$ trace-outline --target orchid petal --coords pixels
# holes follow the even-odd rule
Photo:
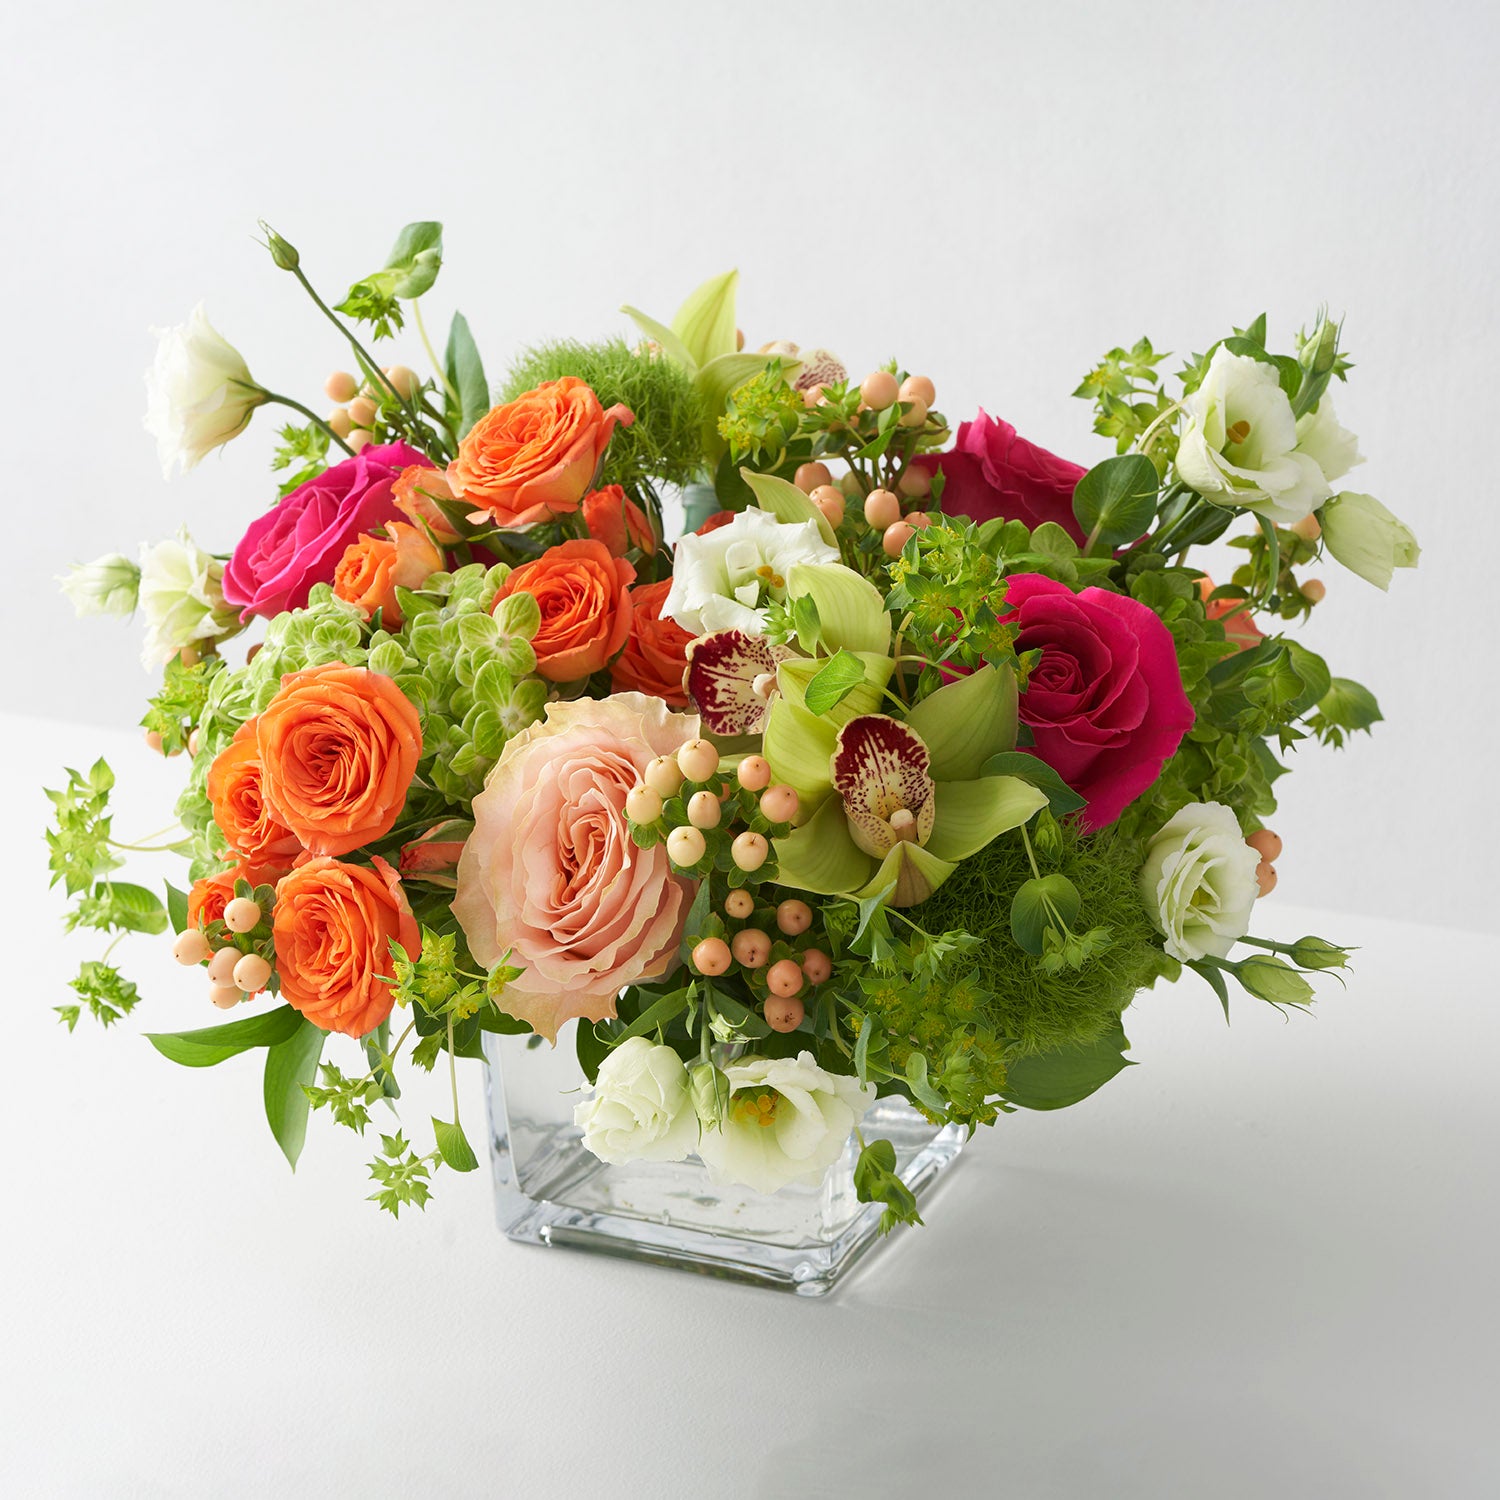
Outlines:
[[[690,642],[686,649],[687,663],[685,686],[699,711],[704,727],[714,736],[727,737],[757,733],[765,727],[770,699],[754,691],[755,680],[777,671],[777,664],[791,652],[745,631],[730,629],[711,632]]]
[[[839,730],[832,760],[832,784],[841,797],[855,844],[877,858],[885,856],[895,843],[905,840],[925,844],[931,834],[936,812],[927,750],[920,737],[910,727],[884,715],[866,714],[850,721]],[[909,814],[904,831],[893,821],[898,814]]]
[[[822,803],[832,789],[830,765],[835,745],[836,727],[826,719],[821,719],[784,697],[778,697],[772,706],[765,729],[762,753],[770,764],[776,781],[791,786],[798,794],[801,814],[810,814]]]
[[[931,693],[907,713],[906,721],[920,736],[929,751],[933,777],[946,781],[966,781],[978,778],[985,763],[992,755],[1015,748],[1018,694],[1013,668],[987,665]]]
[[[889,906],[908,907],[918,904],[932,894],[956,869],[956,865],[933,854],[930,850],[904,840],[889,851],[873,878],[861,889],[853,893],[858,899],[867,899],[889,889]]]
[[[796,485],[773,475],[762,475],[742,466],[740,474],[755,496],[759,508],[772,514],[782,523],[793,524],[814,521],[824,542],[833,547],[837,547],[837,539],[832,526],[824,515]]]
[[[846,893],[868,877],[871,866],[870,858],[854,844],[839,798],[828,798],[808,822],[775,842],[778,884],[825,895]]]
[[[718,356],[735,351],[737,343],[736,326],[736,294],[739,272],[732,270],[709,279],[696,288],[682,303],[672,320],[672,330],[699,368]]]
[[[886,654],[890,648],[891,626],[881,593],[870,581],[852,569],[838,563],[820,564],[799,563],[792,567],[788,576],[788,598],[810,596],[817,607],[822,648],[830,654],[840,648],[859,653]]]
[[[1016,777],[1000,776],[961,781],[937,782],[935,791],[936,821],[925,848],[944,860],[958,861],[971,857],[1001,834],[1023,825],[1048,801],[1045,793]]]

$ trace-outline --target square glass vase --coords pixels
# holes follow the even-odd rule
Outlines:
[[[696,1155],[678,1163],[605,1164],[586,1150],[572,1112],[588,1086],[575,1052],[572,1022],[560,1033],[556,1049],[524,1036],[485,1035],[491,1155],[499,1229],[515,1242],[573,1248],[670,1266],[810,1296],[828,1293],[876,1244],[883,1205],[859,1202],[852,1177],[859,1148],[853,1136],[818,1186],[789,1186],[773,1194],[715,1185]],[[889,1139],[895,1148],[898,1174],[920,1200],[954,1161],[967,1135],[961,1127],[932,1125],[902,1099],[880,1099],[861,1123],[865,1140]]]

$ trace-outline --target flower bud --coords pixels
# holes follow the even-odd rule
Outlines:
[[[1338,337],[1338,327],[1325,316],[1321,319],[1310,335],[1301,340],[1298,355],[1298,364],[1313,375],[1329,374],[1333,369],[1337,355]]]
[[[730,1097],[730,1089],[727,1076],[711,1062],[703,1061],[689,1069],[689,1093],[695,1111],[701,1123],[708,1128],[717,1128],[721,1125]]]
[[[296,270],[300,263],[300,256],[298,250],[271,228],[265,221],[261,220],[258,225],[267,237],[267,245],[274,263],[278,268],[288,271]]]
[[[1327,551],[1341,564],[1383,590],[1388,589],[1395,568],[1416,568],[1421,550],[1412,531],[1372,496],[1344,491],[1326,502],[1320,510],[1323,543]]]
[[[128,616],[136,609],[141,569],[128,558],[119,554],[108,554],[89,563],[72,566],[67,574],[58,579],[63,592],[72,603],[78,616],[101,614]]]
[[[1306,1005],[1313,997],[1312,988],[1305,978],[1279,957],[1269,954],[1255,954],[1237,965],[1236,974],[1242,986],[1254,996],[1278,1004]]]
[[[1319,970],[1342,968],[1348,965],[1348,951],[1321,938],[1312,935],[1300,938],[1292,948],[1290,956],[1293,963],[1304,969]]]

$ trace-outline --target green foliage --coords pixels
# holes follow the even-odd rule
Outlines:
[[[263,1085],[264,1109],[273,1135],[294,1170],[304,1143],[310,1102],[306,1090],[314,1077],[325,1041],[325,1032],[303,1017],[301,1023],[290,1036],[267,1047]]]
[[[64,922],[69,932],[81,926],[101,931],[128,931],[155,934],[165,931],[168,924],[166,908],[154,892],[142,886],[105,879],[97,883],[93,890],[80,898]]]
[[[223,657],[210,653],[187,666],[176,655],[166,662],[162,687],[149,701],[147,712],[140,722],[143,728],[161,735],[163,753],[170,755],[185,748],[189,736],[204,714],[214,680],[225,667]]]
[[[762,472],[771,474],[787,466],[790,461],[801,462],[812,453],[811,443],[805,440],[793,450],[802,429],[804,407],[801,396],[788,382],[781,361],[772,361],[769,367],[734,389],[728,397],[725,413],[718,418],[716,429],[727,445],[732,462],[749,465]]]
[[[399,301],[419,298],[434,284],[442,263],[442,225],[435,222],[416,222],[404,227],[384,267],[352,285],[344,301],[336,309],[371,325],[374,339],[378,340],[390,337],[405,324]]]
[[[85,961],[70,986],[80,998],[80,1003],[54,1007],[72,1032],[84,1008],[101,1024],[107,1027],[132,1010],[139,1000],[139,993],[135,984],[123,978],[117,969],[102,961]]]
[[[885,1235],[899,1224],[920,1226],[923,1222],[917,1210],[915,1196],[897,1174],[895,1148],[889,1140],[880,1139],[864,1146],[855,1165],[853,1177],[858,1199],[862,1202],[884,1202],[886,1206],[879,1223],[879,1233]]]
[[[1092,1042],[1110,1031],[1135,993],[1161,973],[1163,953],[1136,886],[1141,857],[1139,844],[1110,830],[1087,837],[1067,822],[1059,825],[1055,868],[1078,892],[1080,917],[1093,928],[1108,928],[1110,942],[1078,967],[1060,966],[1050,971],[1041,957],[1024,952],[1012,938],[1011,909],[1016,891],[1033,876],[1026,852],[1019,839],[997,839],[966,862],[930,897],[910,913],[930,930],[955,930],[971,935],[977,944],[970,955],[991,996],[984,1009],[989,1026],[1008,1040],[1011,1059]]]
[[[310,421],[301,425],[289,423],[281,428],[279,434],[281,441],[274,454],[271,465],[273,472],[291,469],[291,474],[278,485],[278,496],[283,498],[324,471],[330,442],[328,433],[320,424]]]
[[[213,1066],[245,1051],[264,1046],[272,1047],[291,1038],[303,1025],[303,1017],[287,1004],[273,1010],[253,1015],[237,1021],[181,1033],[146,1033],[146,1039],[164,1056],[182,1066],[193,1067]]]
[[[1122,1055],[1130,1046],[1122,1027],[1117,1021],[1114,1026],[1091,1042],[1066,1046],[1015,1061],[1011,1068],[1005,1094],[1007,1102],[1017,1107],[1035,1110],[1049,1110],[1071,1106],[1092,1094],[1133,1062]]]
[[[403,1205],[423,1208],[431,1198],[430,1169],[437,1157],[419,1157],[411,1150],[402,1133],[381,1136],[381,1153],[369,1165],[370,1176],[379,1184],[376,1192],[369,1195],[369,1199],[397,1218]]]
[[[102,757],[94,763],[86,777],[69,767],[67,786],[59,790],[44,790],[54,809],[54,825],[46,830],[52,886],[61,880],[69,897],[89,889],[100,875],[119,867],[122,860],[110,851],[110,817],[107,803],[115,782],[114,773]]]
[[[345,1076],[338,1066],[324,1061],[319,1070],[323,1081],[320,1085],[309,1082],[302,1087],[305,1096],[314,1110],[327,1108],[336,1124],[346,1127],[361,1135],[370,1123],[369,1105],[384,1096],[381,1087],[368,1075],[352,1079]]]
[[[1155,351],[1149,338],[1141,338],[1129,351],[1120,346],[1110,350],[1072,393],[1076,397],[1094,401],[1096,408],[1094,432],[1114,440],[1117,454],[1126,454],[1158,421],[1150,456],[1159,474],[1164,474],[1176,450],[1176,439],[1164,419],[1171,409],[1172,399],[1163,388],[1156,367],[1167,355]]]
[[[620,338],[591,343],[560,341],[544,343],[525,351],[507,373],[500,399],[507,402],[543,383],[570,375],[586,381],[606,408],[621,402],[633,412],[636,420],[628,427],[617,427],[605,454],[600,485],[618,483],[634,495],[661,485],[686,486],[705,465],[701,429],[705,415],[702,398],[689,373],[675,362],[636,352]]]
[[[1087,534],[1087,550],[1093,550],[1096,545],[1111,549],[1134,542],[1148,531],[1155,516],[1159,481],[1157,471],[1149,459],[1137,454],[1124,454],[1103,461],[1088,471],[1078,482],[1073,496],[1073,510],[1079,524]]]
[[[1308,719],[1308,727],[1322,742],[1340,748],[1349,734],[1362,731],[1368,733],[1383,716],[1373,695],[1362,685],[1350,679],[1334,677],[1330,681],[1329,689],[1319,701],[1316,710]]]
[[[479,351],[466,318],[460,312],[454,312],[443,359],[447,385],[448,421],[456,438],[461,439],[489,409],[490,399],[488,384]]]

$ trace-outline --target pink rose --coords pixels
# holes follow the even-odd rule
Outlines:
[[[402,516],[393,495],[393,484],[405,468],[414,465],[431,467],[430,461],[408,444],[398,443],[368,447],[299,487],[250,525],[226,566],[222,586],[226,601],[242,610],[242,619],[257,614],[268,618],[306,604],[312,585],[331,582],[347,546],[362,534]]]
[[[1076,594],[1065,585],[1035,573],[1008,578],[1004,618],[1019,627],[1015,651],[1041,650],[1019,703],[1019,716],[1034,734],[1033,754],[1053,768],[1088,804],[1079,814],[1084,827],[1093,831],[1113,823],[1134,798],[1151,786],[1196,718],[1182,686],[1174,643],[1169,630],[1151,609],[1132,599],[1091,586]]]
[[[618,992],[631,983],[662,976],[675,963],[694,883],[673,874],[663,845],[642,851],[631,840],[623,804],[652,758],[674,751],[700,733],[697,716],[672,713],[660,699],[624,692],[598,701],[586,698],[548,704],[546,718],[511,739],[473,804],[475,827],[460,858],[454,909],[475,959],[491,967],[509,951],[525,972],[507,987],[502,1004],[513,1015],[553,1042],[561,1025],[574,1017],[598,1020],[615,1016]]]
[[[930,473],[941,471],[946,480],[941,502],[943,511],[982,523],[996,517],[1021,521],[1033,529],[1048,521],[1057,523],[1082,546],[1086,538],[1072,511],[1073,489],[1087,470],[1023,439],[1009,423],[989,417],[981,407],[975,420],[960,424],[953,449],[945,453],[920,457],[913,461]]]

